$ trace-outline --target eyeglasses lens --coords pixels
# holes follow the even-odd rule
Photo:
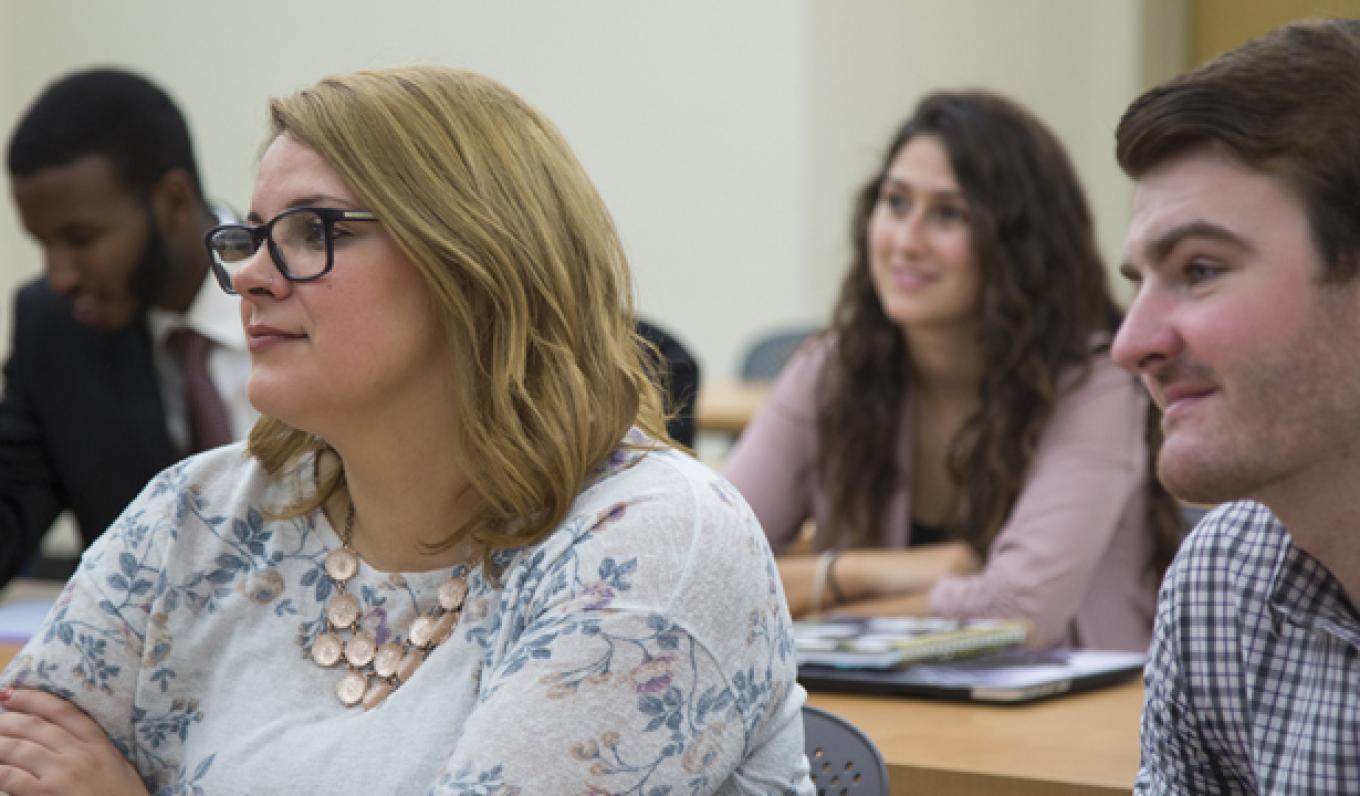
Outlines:
[[[299,210],[279,217],[273,226],[271,237],[288,273],[295,277],[304,278],[316,276],[325,270],[327,257],[326,224],[322,217],[310,210]]]
[[[327,225],[325,219],[311,209],[297,209],[280,214],[272,224],[269,235],[274,245],[272,255],[281,260],[278,264],[292,278],[305,278],[317,276],[326,270],[327,250]],[[210,248],[220,263],[232,274],[256,253],[258,247],[256,238],[249,227],[229,226],[217,230],[210,239]]]
[[[254,252],[256,247],[252,236],[248,229],[238,227],[226,227],[215,231],[210,241],[211,250],[222,263],[229,265],[239,264],[249,258]]]

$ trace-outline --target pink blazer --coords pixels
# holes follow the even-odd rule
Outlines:
[[[1154,543],[1145,521],[1147,458],[1144,430],[1147,397],[1136,380],[1103,355],[1094,361],[1089,378],[1060,396],[1052,421],[1040,436],[1035,458],[1013,510],[988,550],[983,570],[972,576],[942,578],[928,597],[932,614],[949,617],[1019,617],[1034,623],[1036,645],[1064,644],[1095,648],[1145,650],[1149,641],[1156,602],[1156,582],[1147,569]],[[752,505],[776,553],[786,547],[809,516],[817,522],[816,549],[830,548],[829,498],[816,475],[815,392],[818,374],[827,357],[828,343],[819,340],[803,347],[778,378],[767,402],[732,451],[724,473]],[[893,548],[907,546],[910,532],[912,431],[904,424],[896,443],[902,481],[885,513],[883,536]],[[909,417],[910,397],[901,411]]]

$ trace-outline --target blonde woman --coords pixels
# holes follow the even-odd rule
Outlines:
[[[12,793],[151,792],[497,793],[646,792],[669,787],[704,793],[808,791],[788,615],[768,547],[751,511],[725,482],[667,445],[658,402],[632,331],[629,273],[608,213],[583,171],[551,124],[502,87],[471,73],[430,67],[340,76],[271,104],[272,139],[262,157],[247,224],[218,227],[206,238],[222,288],[237,293],[252,355],[250,398],[263,415],[248,442],[191,458],[156,478],[87,555],[44,627],[8,670],[0,700],[0,790]]]

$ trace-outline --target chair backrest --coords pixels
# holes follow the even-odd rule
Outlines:
[[[1213,506],[1191,504],[1180,504],[1180,511],[1184,525],[1184,532],[1187,533],[1195,528],[1198,523],[1215,507]]]
[[[813,782],[819,796],[848,796],[860,794],[878,796],[887,796],[889,792],[888,774],[882,755],[872,741],[860,730],[848,721],[818,707],[805,704],[802,709],[805,737],[804,744]]]
[[[672,415],[666,428],[672,439],[684,446],[693,448],[695,439],[695,414],[697,398],[701,381],[701,370],[697,359],[680,341],[674,334],[653,323],[635,318],[635,328],[638,334],[655,346],[655,352],[648,352],[658,366],[662,368],[666,376],[666,392],[664,396],[667,412]]]
[[[740,373],[741,379],[749,381],[770,381],[777,377],[784,366],[805,340],[819,328],[812,326],[800,326],[781,330],[758,339],[747,352],[742,363]]]

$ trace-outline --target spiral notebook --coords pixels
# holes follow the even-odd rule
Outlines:
[[[1031,627],[1023,621],[990,619],[959,620],[928,617],[898,617],[842,618],[832,617],[824,619],[794,622],[795,645],[800,665],[856,670],[890,670],[917,663],[943,661],[1016,647],[1024,643]]]

